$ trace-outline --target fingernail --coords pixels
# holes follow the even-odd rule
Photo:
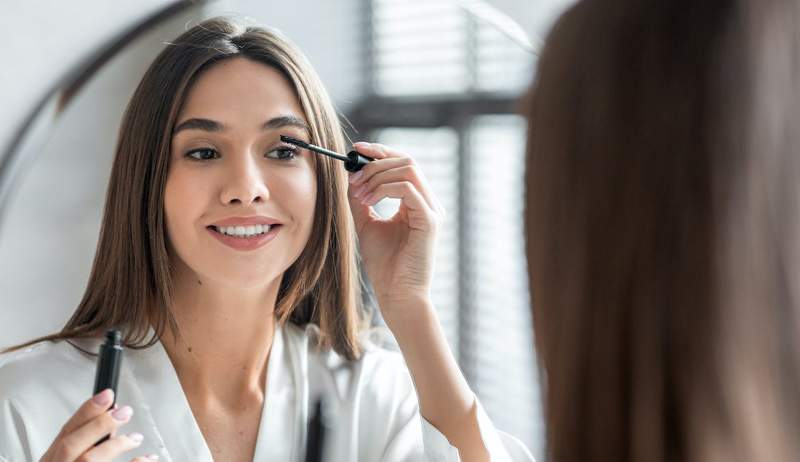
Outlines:
[[[357,142],[352,144],[354,145],[352,146],[357,147],[366,147],[370,145],[370,143],[366,142]]]
[[[138,445],[139,444],[143,441],[144,437],[143,435],[137,432],[133,433],[131,433],[127,435],[128,438]]]
[[[364,193],[366,186],[367,185],[363,185],[356,187],[353,192],[353,194],[355,197],[360,199],[360,196]]]
[[[355,173],[350,176],[349,181],[350,183],[354,183],[360,180],[363,176],[363,170],[359,170],[359,171]]]
[[[93,401],[97,406],[102,406],[110,404],[113,399],[113,391],[110,389],[105,389],[93,397]]]
[[[120,421],[124,421],[128,419],[132,416],[133,412],[132,408],[128,406],[124,406],[112,412],[112,416],[115,420]]]
[[[155,461],[159,460],[159,456],[155,454],[151,454],[147,456],[147,459]]]

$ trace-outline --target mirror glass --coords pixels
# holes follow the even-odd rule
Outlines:
[[[569,0],[432,1],[428,0],[339,0],[335,2],[297,0],[290,4],[262,1],[176,2],[150,0],[127,6],[98,1],[88,2],[94,14],[53,5],[52,10],[22,6],[0,21],[16,32],[10,59],[23,63],[16,72],[9,68],[0,91],[14,109],[0,132],[0,318],[0,347],[59,330],[79,303],[93,259],[111,163],[123,111],[145,69],[164,46],[194,22],[216,15],[234,15],[252,23],[278,28],[304,51],[324,82],[348,128],[350,139],[384,143],[411,154],[419,163],[448,215],[439,237],[433,296],[445,333],[467,377],[497,426],[519,437],[539,456],[542,435],[525,268],[522,228],[524,121],[517,114],[517,101],[535,76],[538,47],[555,17],[569,5]],[[386,217],[396,211],[397,201],[386,200],[376,207]],[[35,16],[48,33],[21,25]],[[89,21],[83,16],[102,17],[103,21]]]

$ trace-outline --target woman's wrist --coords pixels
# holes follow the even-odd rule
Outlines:
[[[409,295],[386,297],[378,297],[378,303],[380,307],[382,316],[388,327],[399,342],[407,336],[418,336],[422,329],[429,325],[439,323],[431,298],[428,294],[409,294]]]

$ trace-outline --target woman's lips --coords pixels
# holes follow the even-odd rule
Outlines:
[[[212,225],[206,228],[215,238],[224,244],[236,250],[243,251],[248,251],[257,249],[265,245],[273,239],[282,228],[282,225],[276,225],[271,226],[269,232],[249,237],[239,237],[227,235],[219,232]]]

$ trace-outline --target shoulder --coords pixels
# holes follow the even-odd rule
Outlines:
[[[93,381],[94,361],[92,356],[81,352],[66,340],[55,342],[45,341],[20,350],[0,355],[0,450],[8,460],[26,460],[34,456],[38,458],[66,420],[90,394]],[[77,346],[86,341],[73,341]]]
[[[396,347],[391,333],[386,328],[373,328],[363,331],[360,337],[362,353],[358,360],[351,361],[340,356],[334,350],[315,347],[320,329],[315,325],[298,326],[293,324],[287,324],[285,330],[287,338],[294,342],[307,344],[309,367],[322,369],[325,374],[338,377],[337,382],[349,382],[350,386],[357,386],[360,393],[365,393],[375,398],[381,397],[404,398],[410,394],[415,396],[413,385],[405,360]]]
[[[380,372],[392,375],[409,375],[404,358],[397,348],[392,335],[387,329],[378,327],[369,328],[361,332],[359,339],[362,349],[362,355],[355,361],[349,361],[330,349],[320,348],[315,347],[319,334],[319,327],[313,324],[301,326],[288,322],[284,328],[285,336],[290,343],[306,344],[310,355],[320,357],[328,367],[337,368],[343,365],[357,366],[365,372]]]
[[[0,401],[12,401],[23,403],[45,396],[58,395],[58,389],[69,389],[73,383],[85,383],[85,376],[92,377],[94,362],[93,356],[83,353],[68,341],[63,340],[58,342],[45,341],[17,351],[0,355]],[[74,345],[79,345],[81,341],[74,341]]]

